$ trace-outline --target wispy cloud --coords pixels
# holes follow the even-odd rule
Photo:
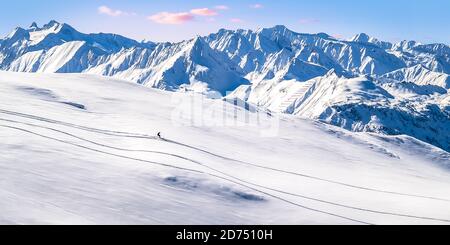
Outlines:
[[[217,16],[218,14],[217,12],[211,9],[207,8],[200,8],[196,9],[193,9],[189,12],[196,15],[205,16]]]
[[[230,8],[228,6],[224,5],[220,5],[213,7],[218,10],[229,10]]]
[[[312,18],[307,18],[303,19],[300,19],[299,22],[301,24],[315,24],[320,22],[320,20]]]
[[[185,12],[174,13],[168,12],[160,12],[155,14],[148,17],[148,19],[157,23],[162,24],[170,24],[174,25],[181,24],[191,21],[195,18],[194,17],[191,13]]]
[[[155,14],[148,17],[148,19],[154,22],[161,24],[173,24],[173,25],[186,23],[195,19],[195,16],[199,16],[210,17],[205,20],[212,23],[217,20],[212,17],[220,15],[216,10],[208,8],[196,8],[198,9],[193,9],[188,12],[160,12]],[[214,7],[217,9],[223,9],[228,8],[224,5]]]
[[[110,16],[115,17],[123,16],[136,15],[135,13],[129,13],[121,10],[115,9],[113,9],[107,6],[103,5],[103,6],[98,7],[98,13],[101,14]]]
[[[244,21],[242,19],[238,18],[234,18],[230,19],[230,22],[237,23],[243,23]]]
[[[257,9],[261,9],[265,7],[261,4],[257,3],[255,4],[250,5],[250,8]]]
[[[337,39],[344,39],[344,35],[337,33],[336,34],[332,34],[331,36]]]

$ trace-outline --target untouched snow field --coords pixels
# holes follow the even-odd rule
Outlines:
[[[288,115],[268,115],[263,111],[247,114],[241,109],[221,100],[202,99],[201,95],[165,92],[109,78],[78,74],[33,74],[0,72],[0,224],[450,224],[450,153],[407,136],[383,136],[365,133],[354,133],[314,121],[296,118]],[[275,120],[280,131],[273,138],[261,136]],[[188,110],[192,109],[193,117],[174,119]],[[236,125],[223,126],[223,120],[237,121]],[[163,140],[154,137],[158,131],[162,132]],[[191,106],[188,102],[194,99],[202,101]],[[259,116],[261,120],[256,124],[254,119]]]

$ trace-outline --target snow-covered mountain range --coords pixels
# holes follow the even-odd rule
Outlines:
[[[28,28],[17,28],[0,41],[0,69],[5,71],[51,73],[85,73],[109,76],[134,82],[147,86],[172,91],[182,91],[191,90],[202,93],[217,92],[229,99],[239,99],[275,112],[283,112],[319,120],[354,131],[366,131],[394,135],[406,134],[444,149],[450,152],[450,77],[450,47],[444,44],[422,44],[412,41],[403,41],[395,44],[379,40],[364,34],[359,34],[348,40],[340,40],[323,33],[315,34],[296,33],[283,26],[255,30],[220,30],[216,33],[177,43],[140,42],[113,34],[83,34],[66,24],[53,21],[41,27],[34,23]]]

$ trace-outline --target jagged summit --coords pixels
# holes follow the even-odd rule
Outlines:
[[[13,29],[3,40],[14,39],[20,36],[21,36],[25,35],[26,31],[26,30],[20,27],[17,27]]]
[[[266,30],[269,30],[278,32],[282,33],[283,32],[293,32],[284,25],[276,25],[270,28],[266,28]],[[264,27],[263,30],[265,29]]]
[[[298,35],[299,34],[287,28],[286,26],[282,25],[276,25],[276,26],[269,28],[261,28],[256,32],[262,35],[266,36],[272,39],[277,38],[283,37],[284,38],[288,38],[294,35]]]
[[[38,29],[39,28],[37,23],[35,22],[34,22],[30,25],[30,29]]]
[[[322,32],[318,33],[316,35],[321,38],[326,39],[333,39],[335,38],[331,36],[326,33]]]
[[[49,30],[53,30],[55,31],[64,27],[70,28],[76,31],[74,28],[69,25],[65,23],[61,23],[55,20],[52,20],[42,26],[40,28],[36,22],[34,22],[30,25],[28,30],[31,31],[40,31]]]
[[[358,34],[351,38],[349,41],[356,42],[366,43],[369,42],[370,38],[370,36],[365,33],[362,33]]]
[[[200,35],[196,35],[195,38],[191,39],[190,42],[192,45],[193,46],[204,45],[206,43]]]
[[[48,24],[44,25],[44,27],[51,27],[52,26],[61,24],[61,23],[55,20],[50,20]]]
[[[400,50],[398,51],[405,50],[409,50],[418,45],[420,44],[415,41],[412,41],[404,40],[395,44],[393,48],[395,50]]]

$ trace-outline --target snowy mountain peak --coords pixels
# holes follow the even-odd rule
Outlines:
[[[194,58],[196,56],[202,56],[210,52],[210,48],[211,49],[209,45],[202,37],[198,36],[193,39],[189,41],[187,46],[191,56],[191,58]]]
[[[52,27],[61,25],[61,23],[59,23],[59,22],[55,20],[51,20],[51,21],[43,26],[43,29],[53,28]]]
[[[46,24],[41,28],[32,28],[28,30],[30,36],[29,39],[30,45],[39,45],[42,41],[46,42],[54,42],[58,40],[70,41],[81,34],[69,25],[64,23],[60,23],[56,21],[51,21],[47,24]],[[58,35],[58,37],[50,37],[52,35]],[[43,43],[43,45],[47,45],[47,43]],[[49,36],[49,40],[47,41],[46,40]]]
[[[317,33],[316,36],[321,38],[324,39],[335,39],[335,38],[331,36],[326,33],[320,32],[321,33]]]
[[[19,39],[17,38],[24,37],[27,33],[28,32],[24,29],[20,27],[17,27],[5,37],[4,40],[13,39]]]
[[[393,47],[394,50],[409,50],[418,45],[419,44],[415,41],[412,41],[404,40],[395,44]]]
[[[194,47],[200,46],[200,47],[204,45],[208,45],[203,39],[201,36],[197,35],[195,38],[190,41],[190,46],[191,44],[193,48]]]
[[[34,22],[30,25],[29,29],[38,29],[39,28],[36,22]]]
[[[257,31],[257,33],[267,37],[273,40],[282,37],[287,37],[292,35],[295,34],[297,34],[286,27],[287,26],[281,25],[277,25],[271,28],[262,28]]]
[[[286,27],[287,26],[282,25],[276,25],[273,27],[268,29],[278,32],[293,32]]]
[[[376,38],[370,36],[364,33],[359,33],[361,34],[356,35],[347,41],[354,42],[364,44],[372,44],[377,46],[385,50],[390,49],[393,47],[393,44],[389,42],[381,41]]]
[[[356,42],[365,43],[369,42],[370,38],[370,36],[365,33],[362,33],[358,34],[351,38],[349,41]]]

